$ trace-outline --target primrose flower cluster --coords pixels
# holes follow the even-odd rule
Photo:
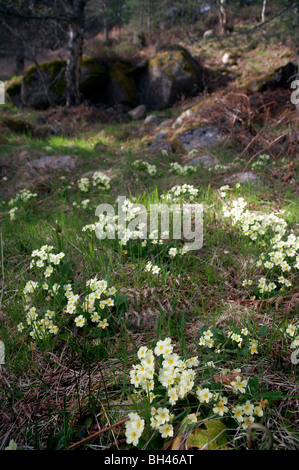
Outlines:
[[[206,348],[215,350],[215,353],[219,354],[224,353],[226,349],[244,348],[244,353],[246,349],[251,355],[258,354],[258,342],[256,339],[250,338],[250,334],[247,328],[237,329],[236,327],[235,331],[231,330],[225,332],[215,328],[211,330],[202,328],[200,337],[199,341],[199,345]]]
[[[225,185],[221,187],[220,186],[219,193],[222,198],[225,198],[227,194],[227,191],[231,191],[234,189],[229,187],[231,186],[227,185]],[[241,185],[240,183],[236,183],[235,186],[235,188],[239,189]]]
[[[179,255],[185,255],[189,251],[187,246],[185,245],[181,247],[172,247],[169,249],[168,254],[170,258],[174,258]]]
[[[198,387],[196,391],[197,398],[201,404],[211,407],[213,413],[221,417],[228,416],[232,417],[238,425],[241,425],[244,430],[259,417],[264,416],[264,410],[268,402],[262,398],[258,400],[250,398],[249,391],[249,380],[243,378],[240,368],[232,370],[226,368],[220,369],[219,374],[213,377],[216,382],[221,385],[221,389],[215,391],[215,386],[208,382],[205,387]],[[235,395],[239,396],[239,402],[236,402]]]
[[[140,438],[147,425],[150,430],[157,430],[163,438],[173,437],[174,433],[174,424],[182,417],[176,417],[175,407],[179,401],[185,399],[189,394],[195,396],[199,403],[201,417],[215,415],[221,418],[225,416],[233,418],[237,426],[245,429],[258,418],[263,416],[267,401],[260,396],[257,400],[251,393],[249,379],[244,378],[240,369],[220,369],[218,375],[213,375],[206,379],[203,386],[195,386],[196,375],[193,369],[199,365],[198,357],[192,357],[184,361],[174,352],[170,337],[157,342],[153,350],[144,346],[140,347],[137,354],[140,362],[134,365],[130,372],[130,382],[135,388],[140,389],[139,397],[144,396],[149,403],[150,420],[141,418],[138,413],[130,413],[126,425],[126,433],[127,443],[137,446]],[[193,424],[198,422],[198,405],[196,411],[183,418],[182,424]],[[144,405],[140,405],[141,415],[146,416]],[[208,363],[207,366],[215,368],[214,363]],[[214,336],[205,331],[207,338]],[[239,342],[239,338],[234,337],[234,341]],[[165,390],[164,395],[161,389],[161,385]],[[247,337],[247,330],[242,333]],[[135,397],[137,401],[138,393]],[[133,401],[137,407],[137,402]]]
[[[59,274],[55,268],[65,256],[63,252],[54,255],[52,246],[45,245],[39,250],[34,250],[32,254],[31,268],[37,268],[41,273],[41,278],[37,281],[30,280],[26,284],[23,290],[23,294],[25,301],[25,321],[29,330],[30,336],[34,339],[44,339],[51,334],[57,334],[59,330],[57,323],[62,321],[66,313],[74,316],[74,322],[79,329],[89,322],[102,330],[110,326],[106,317],[107,308],[115,306],[114,297],[117,291],[114,286],[108,287],[107,280],[100,280],[93,278],[86,282],[86,286],[89,291],[83,298],[79,293],[74,293],[72,284],[64,281],[60,282],[55,282],[55,275]],[[35,299],[35,295],[39,295],[44,292],[45,294],[45,307],[38,310],[33,304]],[[21,332],[26,328],[22,321],[17,328]]]
[[[89,320],[99,328],[104,329],[109,326],[107,318],[102,318],[102,312],[106,310],[106,307],[114,307],[114,300],[113,298],[117,292],[114,286],[108,288],[107,280],[99,280],[96,278],[92,278],[86,282],[86,287],[88,287],[91,292],[86,295],[80,305],[80,296],[73,293],[71,284],[64,285],[65,294],[67,301],[65,312],[70,314],[75,315],[75,323],[77,327],[82,328],[87,322]]]
[[[181,186],[175,186],[170,189],[165,195],[161,195],[161,199],[170,202],[192,201],[196,199],[197,195],[198,197],[199,190],[192,185],[186,184],[185,184]]]
[[[75,200],[72,205],[75,207],[80,208],[81,206],[84,210],[85,209],[89,206],[90,202],[90,199],[87,199],[83,200],[79,203],[78,204]]]
[[[246,210],[247,203],[242,197],[232,201],[231,208],[225,206],[223,210],[223,216],[232,218],[232,225],[237,225],[245,236],[247,236],[253,241],[257,241],[264,250],[256,264],[257,267],[262,267],[268,277],[273,278],[267,283],[267,277],[261,277],[257,282],[257,289],[260,294],[279,290],[283,290],[287,287],[291,286],[291,282],[286,276],[299,269],[299,258],[298,254],[299,244],[299,238],[292,234],[286,235],[287,222],[284,219],[273,213],[267,214]],[[243,282],[243,286],[253,286],[253,281],[246,278]]]
[[[225,172],[229,170],[232,171],[232,170],[236,170],[243,165],[247,161],[243,158],[240,157],[235,159],[231,163],[223,164],[220,163],[215,165],[208,168],[208,171],[212,173],[218,173],[220,174]]]
[[[171,166],[170,172],[173,173],[184,176],[188,174],[196,172],[196,166],[186,165],[183,166],[176,162],[173,163],[170,163],[170,168]]]
[[[169,231],[164,231],[159,235],[159,230],[154,230],[147,236],[146,230],[147,226],[146,211],[142,207],[135,204],[126,198],[121,207],[122,221],[120,215],[100,214],[99,217],[99,221],[93,224],[86,225],[82,229],[83,232],[94,232],[99,239],[112,238],[112,239],[117,238],[121,246],[126,246],[130,240],[141,240],[141,247],[146,247],[148,244],[153,245],[162,245],[169,236]],[[135,224],[134,220],[141,215],[140,223]],[[133,221],[133,226],[131,230],[130,226],[130,222]]]
[[[51,277],[54,271],[54,268],[59,265],[61,261],[66,255],[62,252],[55,254],[53,252],[54,246],[45,245],[39,250],[34,250],[31,255],[32,259],[30,264],[30,268],[37,268],[38,270],[42,270],[42,276],[45,278],[38,281],[29,280],[26,284],[23,290],[23,293],[25,301],[25,321],[30,330],[29,334],[34,339],[44,339],[49,335],[58,333],[58,326],[54,323],[57,318],[57,316],[52,309],[47,309],[42,312],[38,312],[36,307],[32,305],[35,293],[41,291],[45,291],[49,300],[55,295],[60,285],[51,282]],[[20,322],[17,327],[18,331],[22,332],[25,327],[23,322]]]
[[[185,361],[182,360],[179,355],[173,352],[173,346],[169,337],[165,339],[157,342],[154,350],[150,349],[145,346],[140,347],[137,354],[140,362],[133,366],[130,372],[130,382],[136,388],[140,389],[149,398],[151,405],[150,413],[151,411],[150,427],[160,433],[162,437],[171,437],[173,434],[173,426],[171,423],[174,417],[167,407],[161,407],[155,404],[159,401],[159,396],[155,396],[153,390],[159,385],[165,387],[168,401],[170,405],[174,405],[180,399],[184,399],[194,386],[194,382],[195,372],[191,369],[199,364],[198,359],[193,357]],[[131,418],[126,426],[129,430],[138,434],[133,420]],[[136,440],[132,443],[136,446],[141,433]],[[127,443],[131,442],[132,434]]]
[[[25,204],[34,198],[37,197],[37,193],[33,193],[29,190],[25,188],[18,192],[15,198],[10,200],[8,204],[10,205],[8,206],[14,206],[9,211],[10,220],[15,220],[16,215],[16,211],[17,213],[19,207]]]
[[[110,183],[111,179],[106,175],[99,171],[95,171],[92,176],[91,179],[87,177],[83,177],[78,181],[78,185],[79,189],[83,192],[88,192],[91,186],[92,186],[101,190],[109,190],[110,188]]]
[[[261,170],[267,168],[271,163],[270,156],[266,154],[261,154],[263,155],[259,155],[256,161],[251,164],[251,168],[254,170]]]
[[[133,164],[133,167],[138,170],[145,171],[151,176],[153,176],[156,174],[157,170],[155,165],[153,164],[149,164],[148,162],[138,159],[139,160],[135,160]]]
[[[148,261],[144,269],[147,272],[151,272],[153,274],[159,274],[161,269],[158,265],[154,265],[149,261]]]
[[[135,219],[140,214],[141,208],[133,203],[128,199],[126,199],[121,206],[122,213],[125,224],[118,223],[120,218],[119,215],[101,214],[99,216],[99,221],[94,224],[90,224],[83,227],[82,232],[95,232],[99,239],[104,239],[107,237],[118,238],[121,245],[126,245],[130,239],[140,239],[144,238],[144,233],[143,229],[146,227],[146,223],[140,223],[135,226],[133,231],[127,228],[126,224]]]

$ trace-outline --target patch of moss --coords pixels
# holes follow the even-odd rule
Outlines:
[[[174,138],[171,142],[171,147],[173,151],[173,152],[182,154],[186,154],[186,150],[184,146],[181,141],[177,138]]]
[[[153,68],[157,67],[163,69],[164,74],[174,80],[175,76],[175,68],[179,66],[187,73],[197,79],[197,75],[194,67],[192,63],[192,58],[187,51],[182,48],[175,50],[164,51],[158,54],[154,57],[150,59],[149,64],[149,68]]]
[[[99,78],[104,75],[106,76],[107,74],[106,68],[97,60],[90,57],[87,57],[82,59],[81,66],[83,68],[87,68],[90,73],[92,77],[99,77]]]
[[[18,95],[20,95],[21,91],[21,86],[23,77],[21,76],[17,77],[16,77],[7,82],[6,81],[5,91],[8,97],[12,98]]]
[[[56,59],[51,61],[39,64],[40,71],[43,75],[45,82],[49,88],[49,92],[51,92],[53,96],[55,102],[64,102],[65,84],[65,74],[66,62],[67,61],[63,60]],[[27,70],[23,78],[23,89],[24,93],[30,93],[30,90],[36,86],[41,87],[42,86],[41,81],[40,74],[35,65],[31,65]]]
[[[267,83],[267,77],[262,77],[264,78],[261,78],[254,80],[251,81],[245,85],[246,89],[252,92],[260,92],[265,90]]]
[[[136,86],[133,79],[134,69],[129,62],[115,62],[111,67],[109,73],[111,78],[115,79],[116,83],[120,86],[121,90],[125,93],[126,97],[126,102],[135,107],[138,103],[138,97],[137,93]]]

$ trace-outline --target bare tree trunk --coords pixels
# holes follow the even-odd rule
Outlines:
[[[267,3],[267,0],[263,0],[263,4],[261,16],[261,22],[264,23],[265,21],[265,15]]]
[[[104,42],[108,42],[109,38],[108,22],[107,18],[105,16],[104,19]]]
[[[34,61],[36,68],[37,71],[43,86],[45,92],[51,108],[55,106],[55,102],[54,101],[51,97],[49,88],[51,88],[47,84],[42,71],[36,58],[34,56]]]
[[[84,32],[84,11],[86,3],[86,0],[69,0],[68,4],[70,7],[69,11],[70,13],[70,18],[68,22],[68,32],[69,40],[68,45],[69,55],[67,60],[66,73],[66,84],[67,98],[66,103],[68,107],[80,105],[79,83],[81,62],[83,52]]]
[[[104,5],[104,19],[103,17],[104,25],[104,41],[107,42],[108,42],[109,38],[109,29],[108,25],[107,8],[107,3],[105,0]]]
[[[141,0],[140,4],[139,15],[139,34],[140,36],[143,35],[144,31],[143,30],[143,25],[144,9],[144,0]]]
[[[22,40],[20,40],[17,46],[16,60],[15,65],[15,71],[16,75],[20,75],[24,73],[25,65],[25,48],[24,44]]]
[[[147,30],[149,38],[150,38],[151,34],[152,20],[151,15],[152,17],[151,6],[151,0],[148,0],[148,4],[147,19]]]
[[[220,34],[226,35],[228,31],[228,25],[227,14],[225,6],[225,1],[227,0],[217,0],[219,17],[220,29]]]

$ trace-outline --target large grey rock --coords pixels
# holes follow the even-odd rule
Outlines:
[[[79,88],[83,99],[87,100],[92,103],[101,103],[113,106],[119,103],[129,105],[130,107],[137,106],[139,102],[138,94],[134,76],[136,68],[127,61],[117,61],[109,64],[108,62],[102,64],[99,60],[91,58],[83,58],[81,64]],[[39,109],[46,109],[51,105],[65,105],[66,99],[66,83],[65,79],[66,61],[56,59],[51,61],[40,64],[38,69],[34,64],[28,68],[22,78],[9,82],[7,89],[7,96],[16,105],[22,105]]]
[[[39,171],[63,171],[70,172],[74,170],[76,166],[77,158],[76,156],[44,156],[40,158],[31,162],[28,162],[27,165],[34,170]]]
[[[176,45],[172,50],[168,50],[160,52],[149,61],[147,67],[141,76],[139,86],[140,100],[150,109],[162,109],[170,106],[182,95],[189,96],[194,95],[203,89],[202,74],[202,68],[186,49]]]
[[[292,62],[288,62],[285,66],[279,67],[275,69],[271,72],[260,78],[250,81],[246,86],[250,91],[254,92],[258,92],[263,91],[267,89],[284,88],[290,88],[292,81],[295,80],[299,72],[299,67]]]
[[[106,99],[110,105],[114,105],[118,103],[131,105],[129,107],[136,107],[139,103],[139,99],[136,86],[135,79],[134,80],[135,69],[129,61],[117,61],[109,67],[109,76],[106,85]]]
[[[184,148],[187,153],[194,149],[200,149],[204,147],[208,147],[213,145],[217,143],[222,137],[222,135],[218,128],[214,126],[204,126],[204,127],[187,130],[178,136],[178,139]]]
[[[20,166],[14,178],[15,184],[17,188],[25,187],[29,188],[47,185],[57,173],[70,173],[74,171],[78,165],[78,156],[63,155],[61,156],[44,156],[34,160],[26,161],[26,155],[24,158],[24,164]]]
[[[70,172],[74,171],[77,165],[78,158],[75,156],[44,156],[40,158],[35,160],[29,161],[20,167],[16,175],[16,179],[24,180],[28,180],[33,179],[39,176],[48,176],[52,173],[59,172]]]
[[[51,61],[40,64],[38,69],[35,65],[29,67],[23,77],[20,88],[21,96],[20,98],[23,105],[39,109],[45,109],[52,105],[64,105],[66,101],[66,84],[65,80],[66,62],[65,60],[56,59]],[[96,103],[105,96],[104,90],[107,79],[107,70],[96,59],[84,58],[81,63],[80,84],[79,82],[80,90],[84,98]]]

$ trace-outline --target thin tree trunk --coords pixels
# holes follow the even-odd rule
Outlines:
[[[226,11],[225,4],[225,0],[217,0],[219,16],[220,28],[220,33],[224,35],[226,35],[228,31],[227,13]]]
[[[104,41],[107,42],[108,42],[109,38],[108,18],[107,15],[108,15],[107,8],[107,2],[105,2],[104,5]]]
[[[144,9],[144,0],[143,0],[140,2],[139,19],[139,34],[140,36],[143,35],[143,25]]]
[[[109,38],[108,22],[106,16],[104,19],[104,42],[108,42]]]
[[[24,45],[22,41],[21,40],[19,44],[17,47],[16,59],[15,66],[15,71],[16,75],[20,75],[24,73],[25,65],[25,49]]]
[[[263,4],[261,16],[261,22],[264,23],[265,21],[265,15],[267,3],[267,0],[263,0]]]
[[[151,34],[152,22],[151,13],[152,15],[151,8],[151,0],[148,0],[148,4],[147,19],[147,29],[149,37],[150,39]]]
[[[81,62],[83,52],[84,32],[84,11],[86,3],[86,0],[73,0],[71,7],[71,16],[68,24],[69,30],[68,34],[69,38],[68,47],[69,52],[66,69],[66,77],[67,105],[68,107],[80,105],[80,98],[79,85]]]
[[[41,81],[46,95],[50,105],[50,107],[54,107],[55,105],[55,103],[51,96],[50,91],[50,85],[47,84],[43,73],[35,56],[33,59],[37,71]]]

